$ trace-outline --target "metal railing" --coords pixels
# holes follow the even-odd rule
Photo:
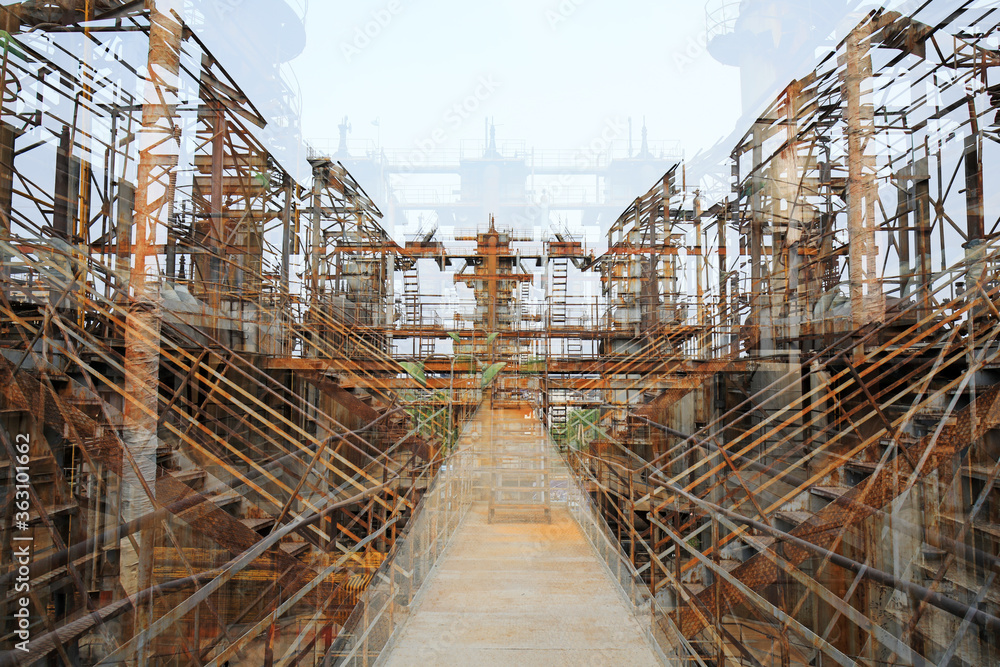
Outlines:
[[[440,468],[403,535],[397,538],[393,550],[377,571],[326,657],[325,665],[371,666],[390,642],[397,630],[407,618],[414,598],[461,524],[462,520],[476,498],[475,488],[482,485],[474,461],[477,454],[481,423],[475,416],[463,428],[462,437],[464,441]]]
[[[488,425],[482,418],[483,408],[464,428],[459,447],[441,468],[405,533],[396,540],[395,550],[376,573],[372,583],[362,596],[327,656],[326,664],[361,666],[373,665],[390,648],[410,614],[416,596],[454,536],[473,503],[487,500],[498,480],[510,472],[510,450],[503,443],[505,434],[496,432],[492,419]],[[665,665],[698,663],[697,653],[689,642],[680,635],[668,613],[655,601],[647,585],[621,548],[612,531],[552,440],[544,440],[545,489],[539,489],[534,501],[542,508],[565,507],[580,527],[640,625],[646,639]],[[524,473],[531,463],[522,463],[517,472]],[[548,438],[539,424],[539,438]],[[495,432],[485,434],[486,427]]]
[[[682,635],[668,612],[652,594],[642,576],[632,563],[592,498],[584,489],[581,476],[570,474],[571,483],[567,485],[567,505],[571,515],[578,524],[592,547],[602,560],[610,576],[631,608],[647,640],[664,664],[671,665],[704,664],[692,643]],[[564,458],[559,462],[570,469],[569,461]]]

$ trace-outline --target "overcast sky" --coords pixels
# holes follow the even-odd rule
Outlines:
[[[470,2],[466,0],[377,0],[313,2],[306,5],[306,49],[291,65],[301,89],[303,130],[306,140],[335,139],[340,117],[350,116],[354,140],[380,137],[383,147],[408,150],[418,145],[457,149],[461,140],[481,140],[486,116],[496,118],[498,141],[524,141],[537,148],[579,148],[601,133],[610,119],[635,118],[637,139],[642,116],[647,116],[651,139],[677,139],[689,153],[710,144],[732,127],[739,115],[739,70],[716,63],[703,47],[706,21],[702,0],[515,0]],[[379,129],[370,123],[379,118]]]
[[[265,68],[247,62],[243,72],[236,72],[245,52],[230,46],[231,24],[251,25],[245,48],[264,53],[286,49],[301,53],[281,69],[297,91],[303,137],[317,148],[335,147],[341,117],[350,117],[352,141],[379,140],[383,148],[426,153],[459,148],[463,141],[482,141],[485,118],[495,118],[498,142],[524,142],[528,148],[579,150],[632,116],[637,143],[643,116],[647,119],[651,141],[678,141],[688,158],[709,148],[736,129],[742,110],[739,69],[717,62],[706,49],[706,0],[287,0],[293,10],[278,11],[279,0],[192,0],[208,17],[201,27],[214,51],[221,56],[254,100],[273,93]],[[790,13],[810,8],[816,18],[852,27],[862,15],[845,13],[852,2],[856,12],[876,6],[875,0],[777,0],[769,5],[788,29]],[[810,70],[816,61],[806,52],[773,64],[776,80],[787,81]],[[300,150],[290,153],[277,149],[286,167],[304,178],[309,173]],[[305,30],[274,25],[287,20],[293,11],[304,18]],[[891,6],[924,6],[927,0],[889,0]],[[946,12],[956,0],[932,0],[930,7]],[[963,0],[992,7],[998,0]],[[618,131],[616,138],[627,141],[627,132]],[[714,7],[726,0],[711,0]]]

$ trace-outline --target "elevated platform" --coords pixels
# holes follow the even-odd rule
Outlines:
[[[550,446],[543,427],[528,410],[484,409],[478,417],[481,425],[472,436],[478,456],[471,457],[490,486],[517,474],[519,493],[485,488],[485,498],[472,504],[441,557],[415,597],[406,620],[378,665],[543,665],[547,667],[588,664],[627,665],[660,665],[629,606],[565,505],[565,492],[559,492],[567,473],[558,454]]]
[[[548,667],[576,665],[659,665],[638,624],[581,531],[565,509],[553,509],[551,523],[488,523],[486,504],[475,505],[416,600],[415,607],[394,648],[380,664],[395,667],[415,665],[536,665]]]

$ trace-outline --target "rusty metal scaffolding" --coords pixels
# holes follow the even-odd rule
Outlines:
[[[620,215],[599,254],[563,231],[537,242],[500,219],[446,241],[429,232],[400,244],[382,228],[378,209],[341,163],[311,154],[312,181],[299,184],[258,138],[265,119],[186,22],[179,2],[150,2],[25,3],[3,8],[0,126],[0,473],[4,480],[3,545],[18,535],[32,540],[29,657],[4,645],[0,664],[327,664],[357,637],[339,634],[374,576],[395,583],[416,575],[391,560],[401,549],[438,554],[441,544],[395,540],[412,525],[435,524],[420,503],[433,479],[455,475],[447,457],[462,425],[482,404],[533,406],[567,459],[579,488],[569,494],[586,533],[604,533],[616,548],[607,554],[639,600],[669,662],[705,665],[991,664],[1000,659],[998,452],[1000,420],[1000,251],[988,176],[1000,153],[1000,97],[997,11],[980,3],[927,3],[913,16],[874,10],[812,72],[787,86],[732,151],[733,195],[707,202],[678,163]],[[14,479],[30,472],[30,510],[22,528],[13,519]],[[0,562],[5,610],[14,610],[17,563],[8,549]],[[427,287],[431,264],[448,276],[448,297]],[[17,638],[12,613],[5,613],[4,640]],[[430,503],[450,513],[453,499],[446,493]]]
[[[709,291],[696,284],[697,328],[711,359],[734,364],[703,376],[693,392],[667,392],[630,409],[628,429],[611,429],[618,406],[605,406],[602,419],[587,419],[582,446],[568,453],[574,468],[605,516],[636,576],[654,595],[653,613],[674,659],[701,664],[992,664],[998,660],[998,456],[998,291],[995,201],[986,185],[998,155],[996,8],[965,3],[945,9],[928,2],[914,17],[880,10],[865,17],[815,71],[788,85],[733,150],[734,196],[693,217],[716,240],[687,255],[686,270],[718,256]],[[645,237],[620,241],[641,259],[611,263],[618,305],[645,327],[666,304],[676,270],[662,223],[670,206],[640,202],[619,221]],[[668,201],[670,173],[647,197]]]
[[[313,187],[301,187],[265,149],[255,134],[266,122],[185,21],[178,2],[81,3],[77,11],[40,8],[33,3],[4,7],[0,185],[2,466],[5,494],[3,541],[11,545],[14,533],[32,544],[29,643],[14,650],[17,561],[9,548],[3,552],[4,644],[0,662],[203,664],[319,664],[435,473],[448,422],[447,410],[419,411],[427,393],[415,382],[405,398],[387,381],[403,373],[380,334],[394,270],[400,266],[378,221],[379,212],[342,166],[315,159]],[[23,470],[30,478],[30,510],[24,523],[13,522],[13,481]],[[149,58],[135,63],[137,39]]]

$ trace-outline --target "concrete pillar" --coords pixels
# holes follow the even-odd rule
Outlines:
[[[844,107],[848,148],[848,221],[850,292],[853,327],[858,328],[884,319],[885,303],[879,273],[876,240],[875,200],[877,195],[875,176],[874,135],[874,108],[870,99],[872,64],[869,48],[872,26],[870,22],[865,22],[850,33],[846,41],[846,62],[843,84]]]

